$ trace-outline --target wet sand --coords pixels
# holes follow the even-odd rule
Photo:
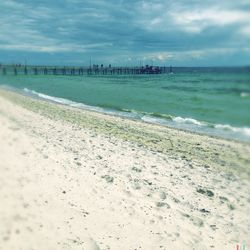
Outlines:
[[[201,135],[88,111],[76,109],[27,97],[4,90],[0,91],[0,249],[145,249],[234,249],[245,240],[249,247],[250,212],[250,144]]]

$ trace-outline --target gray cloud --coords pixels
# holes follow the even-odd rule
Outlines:
[[[242,0],[237,2],[229,0],[220,2],[212,0],[208,2],[192,1],[154,0],[150,1],[134,0],[112,0],[108,1],[96,0],[75,0],[53,1],[44,0],[39,2],[30,0],[1,0],[0,9],[4,10],[0,17],[0,55],[2,61],[13,60],[24,60],[24,57],[35,63],[59,63],[59,61],[74,63],[87,63],[90,57],[99,62],[104,60],[119,64],[129,64],[136,63],[140,60],[153,60],[158,64],[170,63],[184,65],[205,65],[232,63],[237,65],[250,63],[250,6],[249,1]]]

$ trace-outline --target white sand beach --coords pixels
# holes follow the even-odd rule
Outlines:
[[[69,107],[37,100],[4,90],[0,91],[0,250],[18,249],[29,250],[112,249],[118,250],[195,249],[234,249],[244,241],[250,248],[250,144],[242,143],[173,129]]]

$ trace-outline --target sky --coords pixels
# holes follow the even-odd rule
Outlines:
[[[250,0],[149,0],[45,0],[0,0],[0,63],[17,63],[59,65],[89,65],[91,58],[91,63],[109,65],[107,64],[129,66],[151,64],[155,65],[194,66],[242,66],[250,65]]]

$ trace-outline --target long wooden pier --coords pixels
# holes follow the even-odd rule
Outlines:
[[[102,65],[95,65],[87,67],[76,67],[64,66],[66,67],[58,66],[36,66],[28,65],[30,66],[18,65],[0,65],[0,72],[4,75],[65,75],[69,76],[84,75],[128,75],[151,74],[160,74],[172,72],[172,67],[168,67],[150,66],[147,65],[143,67],[111,67],[111,65],[105,67]]]

